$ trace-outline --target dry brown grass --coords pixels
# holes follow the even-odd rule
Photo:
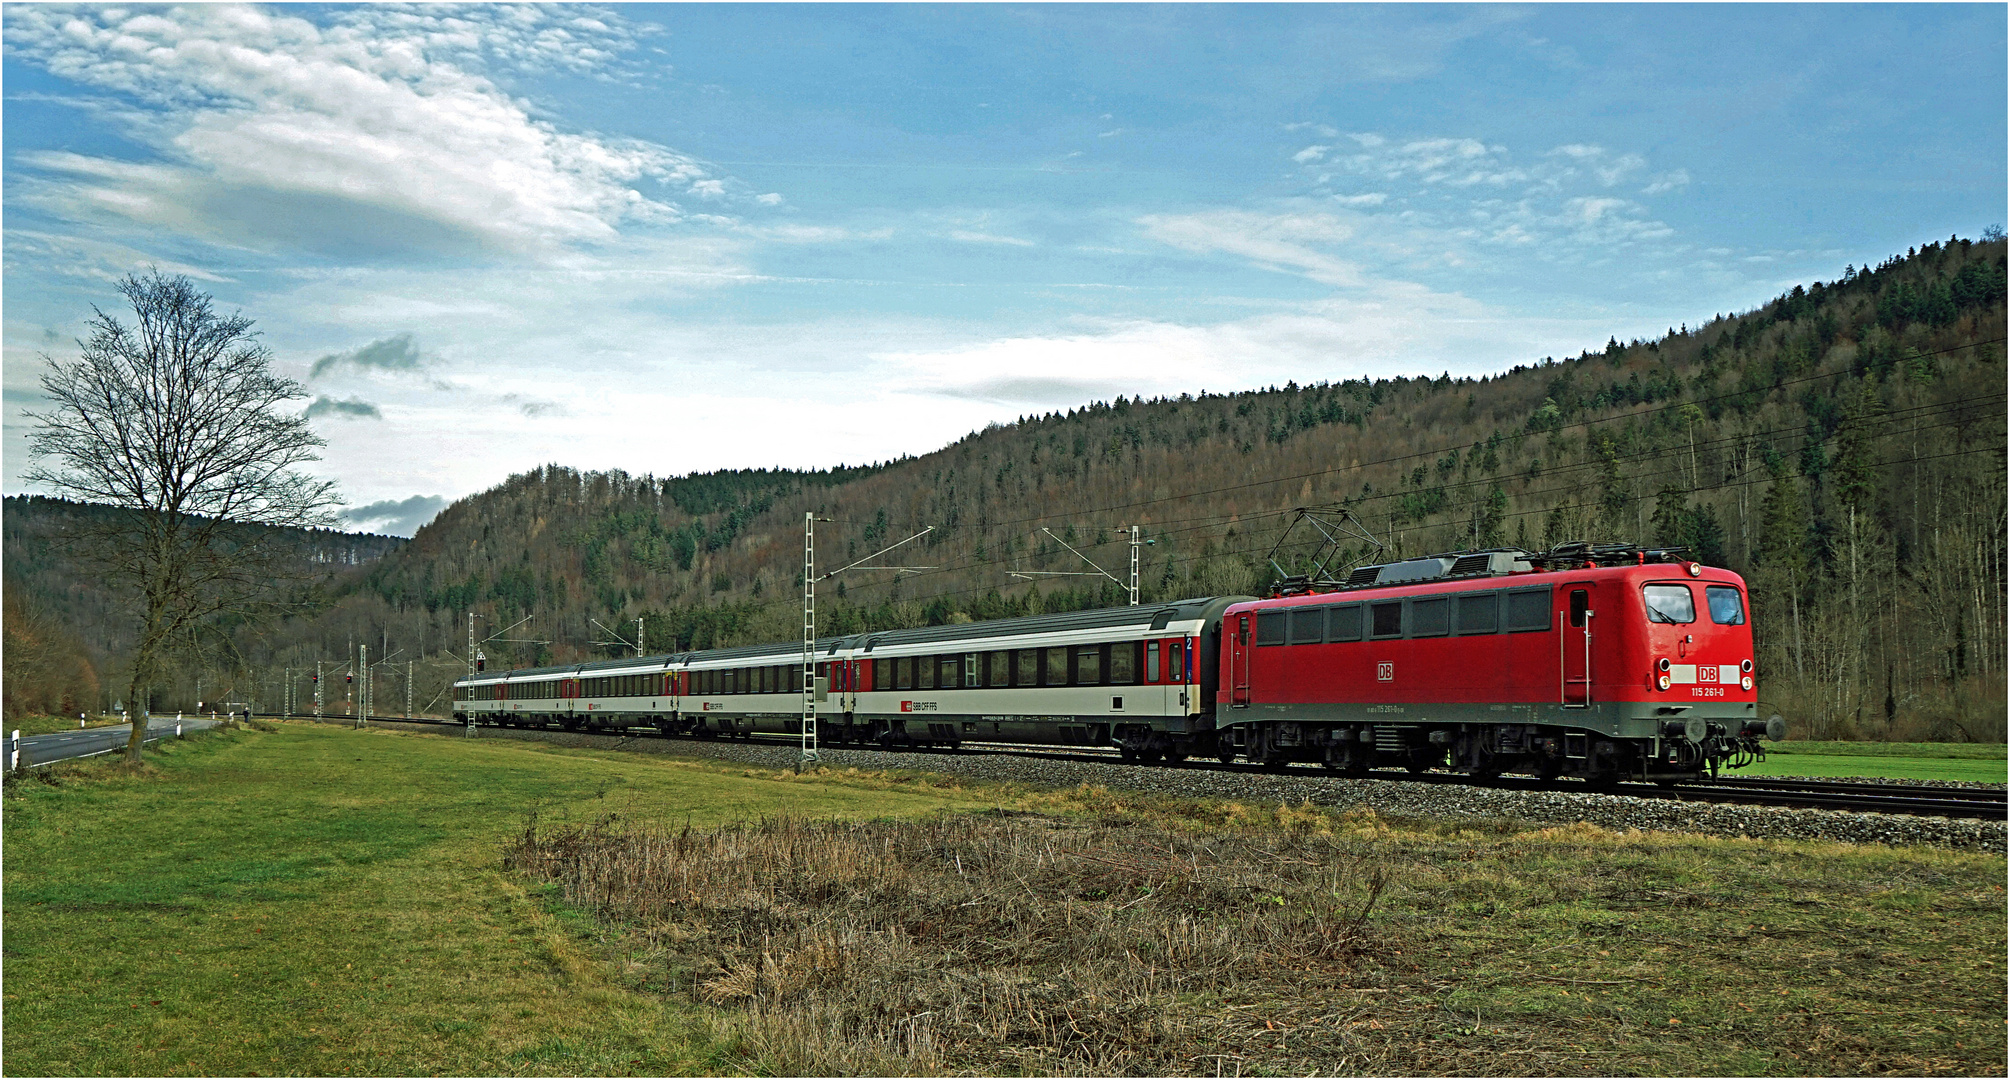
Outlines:
[[[1300,992],[1313,997],[1345,981],[1367,936],[1363,929],[1384,884],[1377,867],[1310,830],[1202,837],[1118,820],[1095,822],[995,811],[920,821],[833,822],[782,818],[711,832],[618,829],[610,823],[542,830],[532,822],[509,852],[511,865],[557,884],[568,902],[626,923],[651,946],[667,982],[721,1007],[721,1033],[741,1066],[794,1075],[960,1072],[1119,1075],[1235,1071],[1239,1004]]]

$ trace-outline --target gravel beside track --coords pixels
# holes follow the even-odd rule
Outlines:
[[[1194,763],[1181,767],[1108,764],[1007,753],[896,752],[825,747],[820,750],[820,763],[828,769],[911,770],[1063,788],[1088,784],[1161,795],[1265,803],[1310,801],[1316,805],[1342,809],[1365,806],[1385,815],[1522,820],[1530,822],[1565,824],[1582,821],[1608,828],[1679,831],[1734,837],[1809,839],[1933,846],[2004,853],[2007,824],[1997,821],[1687,802],[1582,792],[1508,790],[1453,784],[1327,776],[1312,767],[1294,767],[1282,774],[1213,769]],[[777,743],[690,740],[483,727],[476,737],[545,742],[556,745],[655,753],[779,770],[793,768],[800,754],[796,746]],[[372,725],[459,735],[461,727],[373,720]]]

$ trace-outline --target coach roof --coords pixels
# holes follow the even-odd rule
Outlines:
[[[900,646],[981,638],[985,639],[1100,629],[1129,628],[1148,631],[1161,630],[1174,621],[1189,621],[1206,617],[1209,608],[1220,603],[1223,598],[1201,597],[1156,604],[1028,616],[1018,618],[880,632],[866,636],[863,650],[869,652],[880,646]]]

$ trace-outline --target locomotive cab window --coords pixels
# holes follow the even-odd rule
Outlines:
[[[1706,599],[1712,622],[1721,625],[1743,625],[1746,621],[1740,590],[1733,586],[1712,585],[1706,587]]]
[[[1687,624],[1695,622],[1695,610],[1693,594],[1685,584],[1650,584],[1643,587],[1648,620],[1656,623]],[[1577,622],[1575,607],[1573,603],[1573,623]]]
[[[1257,646],[1283,645],[1286,640],[1286,626],[1288,611],[1262,611],[1257,614],[1256,642]]]
[[[1402,602],[1395,601],[1370,605],[1372,626],[1372,636],[1376,639],[1402,637]]]
[[[1297,608],[1291,612],[1289,632],[1289,640],[1291,644],[1301,644],[1320,643],[1325,639],[1327,609],[1323,607]]]
[[[1569,598],[1569,624],[1574,627],[1582,627],[1586,625],[1588,614],[1590,610],[1589,591],[1582,589],[1570,591]]]

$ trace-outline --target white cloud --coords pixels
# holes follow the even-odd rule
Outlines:
[[[1646,195],[1658,195],[1686,187],[1690,181],[1690,177],[1686,170],[1678,170],[1658,175],[1641,192]]]
[[[951,239],[963,242],[1028,247],[1036,246],[1033,241],[1017,237],[966,230],[953,230],[945,234]]]
[[[1327,145],[1313,145],[1305,148],[1293,155],[1292,161],[1302,164],[1320,161],[1332,147]]]
[[[1300,274],[1325,284],[1342,287],[1359,286],[1365,282],[1358,265],[1317,250],[1313,245],[1346,241],[1354,235],[1353,228],[1330,213],[1270,214],[1225,210],[1182,215],[1149,215],[1138,220],[1148,237],[1196,254],[1218,252],[1241,256],[1266,267]]]
[[[109,215],[218,242],[256,248],[478,250],[549,256],[571,245],[613,240],[627,224],[678,220],[677,194],[720,198],[727,185],[691,158],[656,144],[558,130],[476,70],[484,64],[604,70],[628,38],[580,9],[513,7],[485,11],[481,17],[371,7],[341,14],[330,26],[252,6],[201,5],[168,9],[9,7],[6,20],[10,60],[38,63],[66,79],[138,99],[161,114],[157,124],[134,135],[153,140],[158,161],[132,162],[75,153],[28,153],[21,163],[44,174],[24,185],[22,198],[76,221],[98,221]]]

